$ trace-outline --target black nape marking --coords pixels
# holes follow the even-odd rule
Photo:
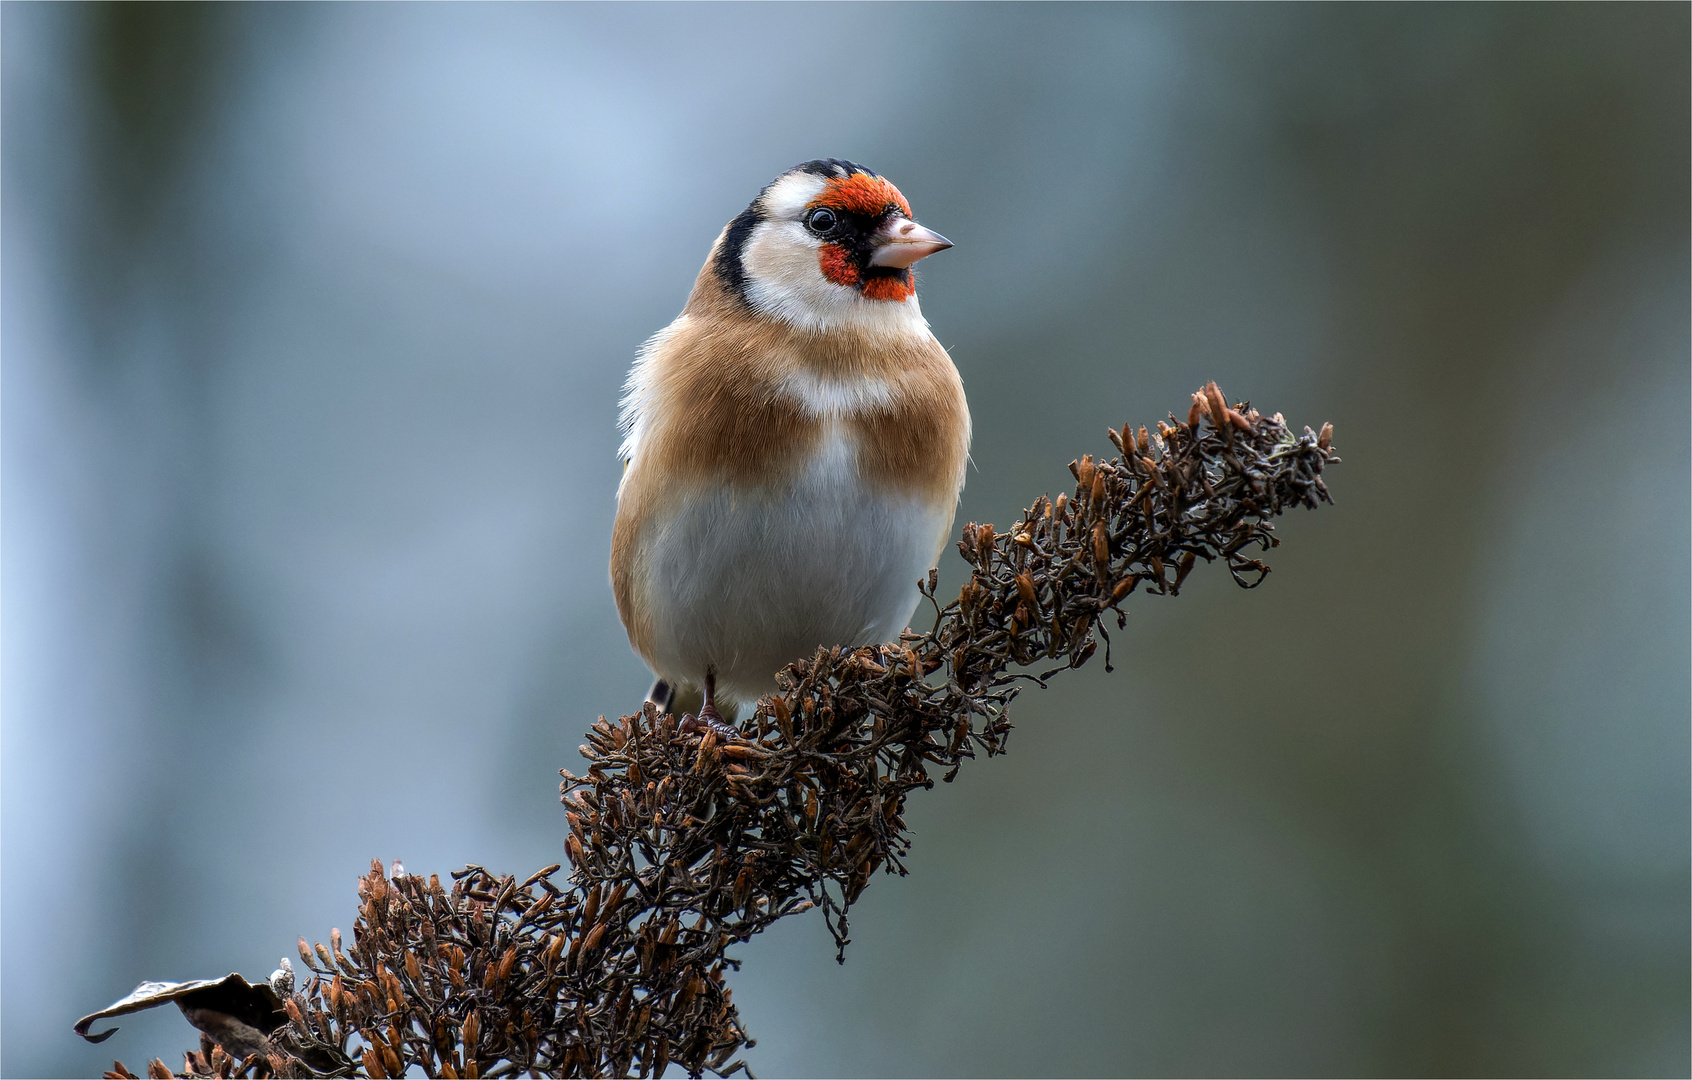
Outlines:
[[[757,199],[732,220],[727,229],[714,260],[714,270],[726,289],[744,304],[748,303],[746,291],[747,277],[742,257],[743,250],[753,230],[762,219]]]

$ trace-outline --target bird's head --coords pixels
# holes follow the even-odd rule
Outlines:
[[[755,312],[805,329],[826,330],[848,325],[893,329],[913,321],[921,323],[911,266],[923,257],[952,246],[943,236],[914,222],[908,202],[890,181],[848,160],[822,159],[795,166],[771,182],[720,235],[708,266],[725,289]]]

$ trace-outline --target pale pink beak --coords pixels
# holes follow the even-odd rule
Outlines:
[[[870,238],[874,247],[869,259],[871,266],[905,269],[925,257],[954,245],[943,236],[902,216],[894,216]]]

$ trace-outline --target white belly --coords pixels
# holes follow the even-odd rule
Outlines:
[[[812,655],[819,646],[874,644],[896,639],[920,600],[917,583],[931,567],[951,523],[953,506],[938,507],[914,497],[868,492],[860,483],[854,449],[841,437],[828,440],[805,474],[788,489],[764,490],[717,486],[687,499],[668,517],[652,522],[645,548],[654,632],[651,660],[661,677],[676,683],[699,686],[708,667],[716,669],[720,693],[732,700],[749,701],[774,690],[774,674],[791,661]]]

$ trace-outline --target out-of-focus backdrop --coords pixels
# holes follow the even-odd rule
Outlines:
[[[589,722],[637,705],[648,675],[626,646],[606,580],[618,389],[638,343],[676,314],[717,230],[783,168],[815,156],[852,157],[886,174],[957,248],[922,264],[923,309],[963,373],[978,432],[959,520],[1007,521],[1117,422],[1152,422],[1207,379],[1299,424],[1337,424],[1336,506],[1285,520],[1271,578],[1250,594],[1202,568],[1181,600],[1138,599],[1115,656],[1018,702],[1011,753],[915,800],[913,873],[867,891],[843,968],[813,915],[746,945],[733,984],[763,1075],[1264,1074],[1687,1074],[1689,1069],[1688,6],[36,6],[3,7],[3,1072],[80,1076],[195,1044],[175,1011],[133,1018],[97,1049],[72,1036],[71,1021],[147,979],[266,974],[302,935],[351,925],[356,877],[374,856],[441,873],[469,861],[525,873],[562,858],[556,783]]]

